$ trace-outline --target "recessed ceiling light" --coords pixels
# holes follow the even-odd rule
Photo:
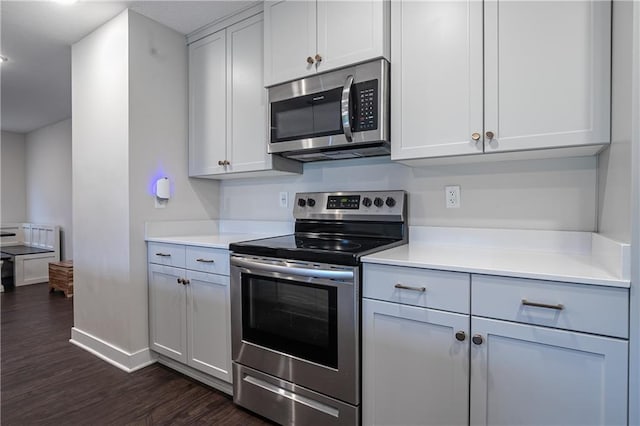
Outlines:
[[[8,60],[8,58],[6,56],[0,55],[0,63],[3,62],[7,62]]]

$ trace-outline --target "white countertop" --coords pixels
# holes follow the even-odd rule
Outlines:
[[[230,244],[236,242],[252,240],[274,236],[279,234],[262,234],[222,233],[223,234],[211,235],[195,235],[177,236],[155,237],[147,237],[146,241],[153,242],[176,244],[213,248],[228,249]]]
[[[557,281],[630,288],[630,282],[610,273],[590,254],[560,253],[492,248],[432,245],[413,243],[362,257],[363,263],[372,263],[473,273]]]

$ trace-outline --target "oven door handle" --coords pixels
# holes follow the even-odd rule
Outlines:
[[[338,270],[325,270],[306,268],[293,267],[277,265],[255,261],[256,260],[247,260],[234,257],[231,264],[250,269],[259,269],[265,271],[303,276],[315,278],[319,278],[341,280],[353,280],[354,276],[354,271]]]
[[[342,90],[341,107],[341,119],[343,127],[343,131],[346,138],[347,142],[352,142],[352,133],[350,111],[351,110],[350,105],[351,90],[353,83],[354,79],[353,75],[349,75],[346,80]]]

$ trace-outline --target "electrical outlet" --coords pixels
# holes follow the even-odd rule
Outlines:
[[[461,195],[460,186],[445,186],[445,202],[446,208],[460,208],[461,199]]]
[[[288,192],[280,192],[279,195],[279,203],[281,208],[287,208],[288,206]]]

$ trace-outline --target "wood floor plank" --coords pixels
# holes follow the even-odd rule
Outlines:
[[[234,405],[229,396],[193,380],[159,364],[155,364],[130,374],[118,369],[70,343],[70,331],[73,324],[73,299],[68,299],[60,292],[49,293],[47,283],[18,287],[14,291],[0,294],[1,321],[0,336],[0,423],[4,426],[37,424],[42,425],[214,425],[233,426],[272,425],[272,423]]]

